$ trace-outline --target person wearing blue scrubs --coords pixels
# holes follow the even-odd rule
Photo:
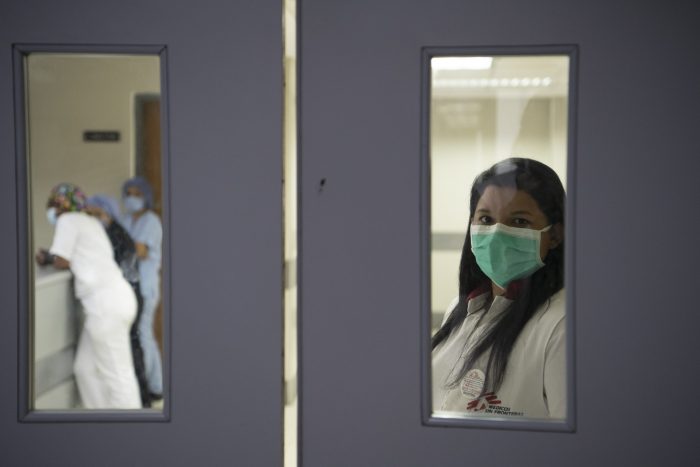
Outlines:
[[[157,400],[162,398],[163,390],[162,365],[160,351],[154,335],[154,320],[160,297],[160,275],[162,238],[163,234],[161,222],[157,214],[153,210],[153,192],[147,181],[141,177],[135,177],[128,180],[123,184],[122,193],[124,209],[126,213],[123,217],[122,224],[135,242],[138,259],[138,266],[140,287],[143,300],[143,307],[139,323],[139,335],[144,355],[145,372],[151,398]]]

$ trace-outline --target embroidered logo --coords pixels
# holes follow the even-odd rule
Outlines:
[[[479,369],[470,369],[462,380],[460,388],[462,394],[470,399],[475,399],[480,395],[483,389],[485,380],[485,375],[483,371]]]
[[[523,412],[514,411],[511,407],[504,406],[496,393],[494,391],[483,393],[485,381],[485,375],[483,371],[479,369],[470,369],[460,383],[461,394],[468,399],[466,410],[470,412],[482,412],[486,414],[491,414],[505,416],[524,416]]]
[[[486,409],[495,406],[501,405],[501,400],[499,400],[497,395],[493,392],[489,392],[469,402],[467,406],[467,410],[476,412],[481,411],[486,411]]]

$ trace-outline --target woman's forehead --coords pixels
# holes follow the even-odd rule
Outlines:
[[[509,211],[518,210],[526,210],[534,213],[541,213],[539,206],[533,197],[525,191],[514,188],[494,185],[489,185],[484,191],[477,204],[476,209],[494,210],[499,211],[504,209]]]

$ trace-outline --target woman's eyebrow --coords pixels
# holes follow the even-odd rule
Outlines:
[[[515,211],[511,212],[511,215],[526,215],[533,216],[533,213],[529,211],[525,210],[518,210],[520,211]]]
[[[475,211],[477,212],[483,212],[490,213],[490,209],[486,208],[480,208]]]

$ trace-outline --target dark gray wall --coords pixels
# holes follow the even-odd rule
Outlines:
[[[135,2],[7,0],[0,5],[0,188],[6,215],[0,226],[0,401],[1,464],[9,466],[70,465],[80,466],[155,465],[230,465],[233,458],[246,465],[270,466],[281,464],[282,339],[281,326],[282,266],[281,259],[281,145],[282,65],[281,10],[278,1],[233,2],[208,0],[178,2],[160,1]],[[170,176],[171,212],[168,228],[170,243],[170,350],[171,418],[169,422],[134,423],[18,423],[18,319],[25,310],[18,310],[18,221],[24,213],[17,212],[12,72],[12,43],[91,44],[165,44],[169,50]]]
[[[698,11],[692,2],[575,1],[571,0],[416,1],[382,0],[338,1],[304,0],[301,7],[301,201],[302,205],[301,294],[302,332],[302,453],[305,467],[341,466],[590,465],[696,465],[699,410],[692,394],[698,383],[697,299],[699,250],[696,244],[698,190],[697,126],[700,121]],[[419,267],[420,50],[424,46],[521,46],[577,43],[580,53],[576,141],[574,282],[575,286],[577,428],[575,433],[560,433],[432,427],[421,426]],[[321,177],[327,180],[323,193],[316,188]]]

